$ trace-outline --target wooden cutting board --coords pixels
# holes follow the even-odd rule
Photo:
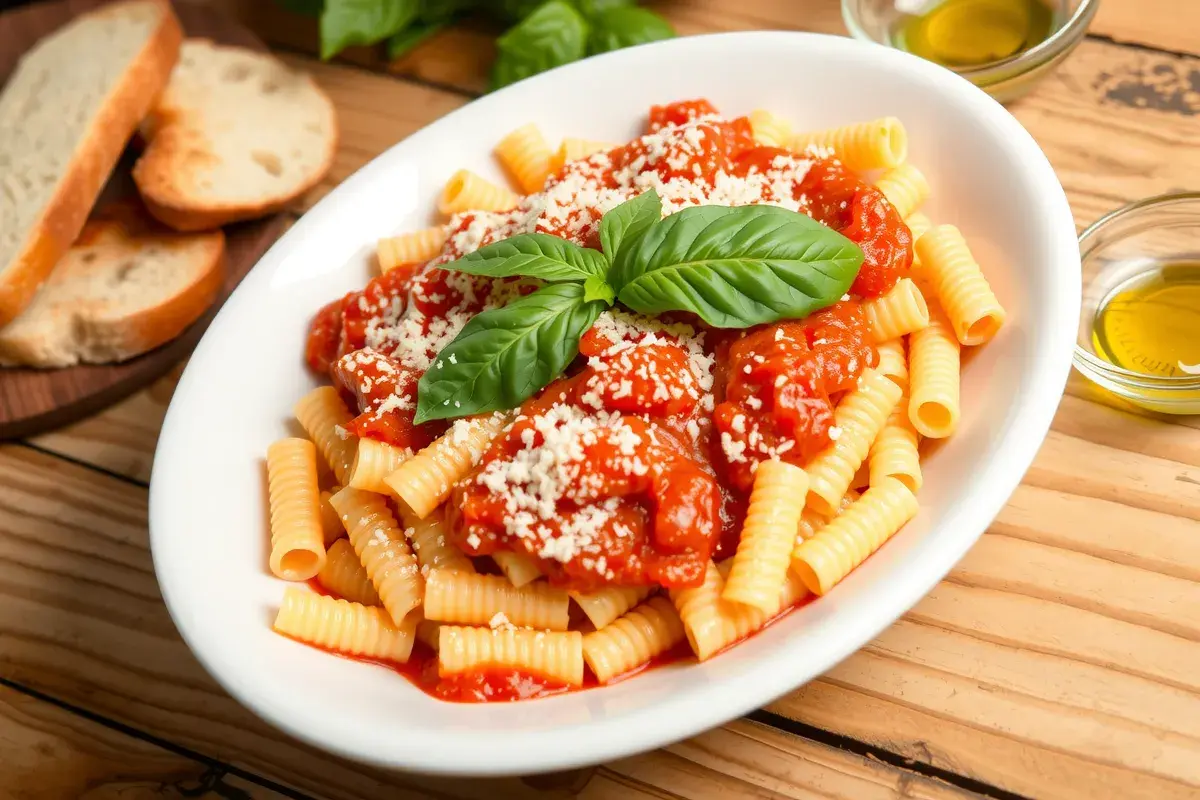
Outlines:
[[[0,440],[28,436],[82,418],[134,392],[154,381],[191,352],[219,307],[266,250],[288,226],[288,215],[280,214],[265,219],[226,227],[227,243],[227,279],[209,311],[173,341],[140,357],[115,365],[85,365],[55,370],[0,368]],[[81,13],[102,4],[104,0],[60,0],[36,4],[0,15],[0,85],[11,75],[21,54],[40,39]],[[178,3],[174,4],[187,36],[202,36],[224,44],[236,45],[266,51],[266,47],[250,32],[233,21],[205,7]],[[104,191],[101,202],[119,199],[135,193],[129,170],[137,154],[131,151],[120,162]]]

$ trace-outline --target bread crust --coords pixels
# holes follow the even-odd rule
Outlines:
[[[106,102],[94,118],[56,190],[29,231],[24,246],[0,274],[0,326],[9,323],[27,307],[37,290],[81,231],[104,184],[117,162],[127,142],[166,84],[177,58],[183,37],[181,27],[167,0],[138,0],[155,3],[161,10],[159,24],[119,81],[113,87]],[[95,16],[118,13],[127,3],[115,3],[88,13]]]

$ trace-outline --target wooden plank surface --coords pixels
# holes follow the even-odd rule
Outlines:
[[[760,718],[775,728],[741,721],[664,750],[609,764],[593,773],[582,798],[701,797],[1039,797],[1167,798],[1200,796],[1200,427],[1200,421],[1146,416],[1073,376],[1052,433],[1024,483],[986,535],[952,574],[899,623],[820,680],[777,702]],[[160,604],[145,546],[144,506],[151,448],[174,382],[168,379],[107,412],[36,441],[40,453],[21,447],[0,448],[0,675],[302,791],[329,797],[527,797],[534,787],[522,782],[433,781],[379,773],[323,756],[268,729],[219,691],[187,653]],[[1200,146],[1200,97],[1189,86],[1200,59],[1146,48],[1200,53],[1200,27],[1187,25],[1181,2],[1170,25],[1137,13],[1137,0],[1104,0],[1095,32],[1139,48],[1092,37],[1031,96],[1011,109],[1044,147],[1063,182],[1080,225],[1128,199],[1200,183],[1200,160],[1180,157]],[[288,56],[290,63],[312,70],[340,108],[344,142],[326,189],[384,148],[469,99],[481,88],[489,37],[476,29],[445,33],[390,69],[400,78]],[[667,0],[657,3],[684,32],[771,27],[842,31],[835,3],[780,0]],[[310,45],[302,26],[268,28],[264,33],[296,52]],[[361,50],[352,57],[381,70],[386,67]]]

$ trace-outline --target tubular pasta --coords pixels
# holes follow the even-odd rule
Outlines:
[[[925,232],[932,228],[932,222],[926,215],[920,212],[916,212],[905,217],[905,223],[909,227],[914,244]]]
[[[539,677],[549,682],[574,686],[582,686],[584,665],[581,633],[577,632],[547,632],[528,630],[494,629],[443,625],[439,631],[438,664],[440,676],[444,677],[489,667],[513,669]]]
[[[382,274],[386,273],[404,264],[421,263],[429,261],[439,255],[447,239],[447,231],[443,227],[437,226],[380,239],[377,243],[376,252]]]
[[[910,163],[905,163],[887,171],[876,181],[876,186],[896,209],[902,219],[910,217],[930,195],[930,186],[922,172]]]
[[[925,299],[915,283],[910,278],[902,278],[886,294],[863,303],[862,307],[872,336],[876,343],[886,342],[926,327],[929,323],[929,313]]]
[[[564,138],[559,148],[552,157],[551,170],[557,173],[566,163],[587,158],[594,154],[609,151],[619,146],[611,142],[578,138]]]
[[[858,380],[858,387],[845,396],[834,411],[835,427],[841,432],[836,440],[809,463],[807,470],[810,481],[809,505],[819,513],[830,514],[850,487],[857,470],[867,457],[870,445],[885,423],[892,409],[900,400],[901,390],[891,379],[874,369],[867,369]]]
[[[270,568],[275,575],[286,580],[301,581],[310,579],[317,574],[325,563],[324,533],[321,526],[315,447],[310,441],[297,438],[287,438],[275,442],[268,448],[266,460],[267,465],[271,539]]]
[[[400,448],[385,442],[364,438],[359,438],[347,485],[353,488],[384,494],[390,492],[388,487],[383,480],[413,456],[409,448]]]
[[[906,386],[901,398],[890,414],[886,423],[871,446],[868,457],[870,485],[878,485],[884,477],[891,477],[900,481],[915,495],[921,488],[923,479],[918,450],[918,435],[909,418],[908,410],[909,400]]]
[[[381,600],[352,546],[346,539],[339,539],[329,548],[324,566],[317,575],[317,579],[323,588],[349,601],[367,606],[381,606]]]
[[[589,593],[569,592],[570,596],[583,612],[596,630],[601,630],[646,598],[652,592],[652,587],[614,587],[600,589]]]
[[[294,413],[297,420],[316,446],[325,462],[331,469],[338,483],[344,485],[348,480],[355,452],[355,438],[347,434],[345,427],[354,417],[342,402],[335,388],[331,386],[323,386],[311,391],[295,404]]]
[[[730,573],[721,596],[723,600],[754,606],[767,613],[777,608],[780,591],[787,577],[789,560],[809,487],[808,475],[801,468],[783,461],[763,461],[757,466],[747,513]]]
[[[472,210],[485,211],[503,211],[513,208],[518,203],[518,197],[510,191],[494,184],[471,171],[463,169],[455,173],[445,186],[439,201],[439,211],[448,215]]]
[[[494,151],[501,163],[513,178],[523,193],[531,194],[541,190],[551,170],[552,153],[547,142],[536,125],[529,123],[513,131],[500,140]]]
[[[426,517],[449,496],[454,484],[463,477],[481,458],[489,445],[509,422],[510,415],[498,412],[455,422],[450,430],[406,462],[385,479],[385,484],[420,518]]]
[[[901,121],[893,116],[879,119],[815,132],[801,133],[792,136],[789,149],[803,153],[811,146],[831,149],[847,168],[857,171],[894,168],[904,162],[907,156],[907,133]]]
[[[423,519],[417,517],[402,502],[398,508],[407,536],[424,575],[430,570],[437,569],[474,573],[475,569],[471,560],[454,544],[447,539],[443,512],[437,511]]]
[[[918,507],[916,497],[900,481],[885,477],[871,488],[855,503],[799,547],[792,566],[807,588],[815,594],[823,595],[859,565],[916,514]]]
[[[751,112],[748,118],[756,141],[761,145],[782,148],[786,148],[793,135],[792,127],[789,122],[770,111],[758,109]]]
[[[417,624],[416,631],[416,639],[423,643],[435,653],[439,650],[440,645],[439,641],[442,624],[432,621],[423,619]]]
[[[942,309],[935,303],[930,303],[930,326],[911,335],[909,341],[909,418],[917,433],[930,438],[946,438],[956,430],[960,414],[960,346]]]
[[[331,497],[331,503],[341,516],[351,543],[380,598],[382,604],[397,625],[402,623],[411,611],[420,604],[423,592],[423,582],[419,567],[406,538],[388,507],[385,498],[377,494],[347,487]]]
[[[542,576],[542,571],[532,558],[524,554],[511,551],[497,551],[492,556],[493,561],[498,565],[505,576],[513,586],[519,588],[533,582]]]
[[[384,610],[325,596],[297,587],[289,587],[285,591],[281,606],[274,623],[274,630],[297,640],[349,655],[373,658],[401,663],[408,662],[414,641],[415,622],[409,621],[399,626],[395,625]]]
[[[885,375],[901,386],[906,386],[908,381],[907,359],[903,339],[897,338],[880,344],[876,347],[879,358],[879,362],[876,368],[878,372]]]
[[[487,625],[500,616],[513,625],[562,631],[568,628],[569,599],[565,591],[545,583],[533,583],[517,589],[501,576],[472,574],[435,569],[428,572],[424,604],[425,617],[430,620],[468,625]]]
[[[685,638],[683,623],[671,602],[663,597],[655,597],[640,605],[603,629],[584,635],[582,640],[583,656],[599,683],[605,683],[642,665],[673,647]]]
[[[930,281],[960,343],[964,345],[979,345],[987,342],[996,334],[1006,319],[1006,313],[996,297],[958,229],[951,225],[942,225],[928,231],[916,241],[915,250],[921,261],[923,273]]]
[[[337,540],[346,537],[346,532],[339,515],[329,502],[330,497],[342,487],[335,486],[328,490],[321,490],[319,497],[319,506],[320,520],[324,538],[324,542],[327,547]]]

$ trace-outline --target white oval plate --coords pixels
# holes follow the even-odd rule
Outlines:
[[[379,765],[435,773],[498,775],[562,769],[611,759],[676,741],[754,709],[822,673],[871,639],[934,586],[982,533],[1014,490],[1046,434],[1068,374],[1080,306],[1080,267],[1073,220],[1062,189],[1042,152],[1018,122],[988,96],[951,72],[894,50],[841,38],[797,33],[742,33],[677,39],[585,60],[489,95],[418,132],[371,162],[316,206],[270,250],[222,309],[193,356],[173,398],[155,456],[150,499],[151,548],[164,597],[181,634],[203,664],[234,697],[289,734],[340,755]],[[565,135],[624,141],[638,134],[651,104],[705,96],[730,115],[767,107],[807,130],[890,115],[902,118],[910,134],[911,160],[927,173],[934,190],[928,216],[963,229],[1011,317],[997,340],[971,356],[963,373],[961,430],[928,459],[919,517],[834,591],[709,663],[662,668],[606,688],[517,704],[457,705],[433,700],[387,669],[340,659],[276,635],[269,628],[285,585],[268,573],[263,455],[270,442],[289,433],[291,405],[316,383],[301,364],[307,324],[319,306],[367,281],[376,238],[429,224],[437,191],[454,170],[465,166],[499,179],[490,151],[501,135],[533,119],[553,142]]]

